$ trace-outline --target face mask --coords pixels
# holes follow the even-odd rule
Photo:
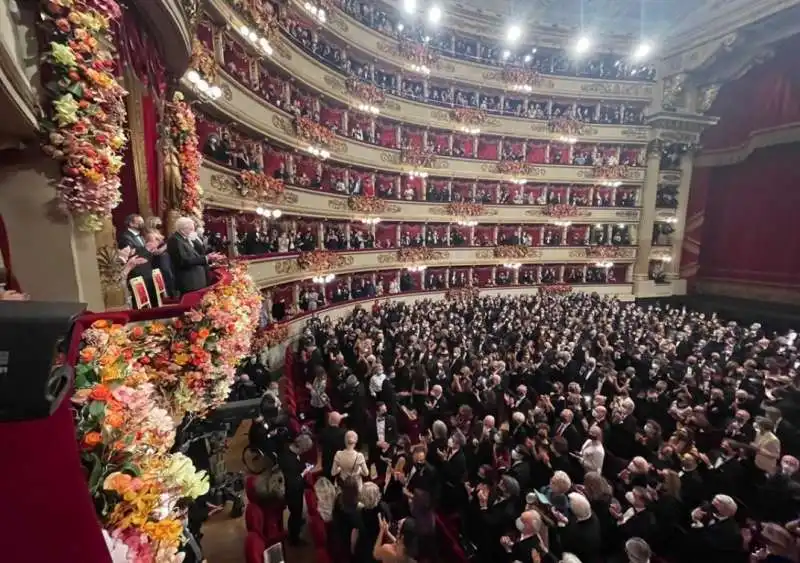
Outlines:
[[[511,459],[514,461],[519,461],[521,460],[523,456],[522,455],[519,451],[515,449],[516,450],[512,450],[511,455]]]
[[[795,473],[795,469],[793,466],[785,464],[781,464],[782,472],[785,475],[791,475]]]
[[[523,522],[521,518],[517,518],[515,522],[516,529],[520,532],[524,532],[524,526]]]

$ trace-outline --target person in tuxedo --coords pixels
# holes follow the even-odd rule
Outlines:
[[[293,545],[302,545],[300,534],[303,524],[303,499],[305,484],[305,476],[308,470],[300,457],[310,450],[313,444],[311,437],[306,434],[301,434],[292,443],[287,445],[279,454],[277,461],[284,478],[286,504],[289,511],[288,528],[289,541]]]
[[[144,236],[145,221],[141,215],[133,214],[125,217],[125,229],[119,235],[118,248],[130,247],[136,250],[144,248],[145,241]]]
[[[580,451],[582,444],[581,436],[577,429],[573,424],[574,414],[571,409],[563,409],[559,415],[560,421],[554,428],[553,433],[553,437],[563,437],[566,441],[571,452],[575,452]]]
[[[207,256],[199,252],[194,242],[195,225],[194,220],[188,217],[181,217],[176,222],[176,231],[168,238],[167,249],[174,268],[176,287],[177,291],[182,294],[201,289],[208,285],[207,268],[211,263],[224,259],[222,254],[212,253]]]
[[[435,505],[439,498],[439,479],[436,470],[431,464],[426,462],[426,451],[424,446],[418,445],[412,449],[412,459],[413,463],[407,475],[405,488],[409,499],[418,488],[428,493]]]
[[[144,230],[145,222],[141,215],[129,215],[125,221],[126,229],[119,235],[118,249],[132,248],[133,267],[129,269],[127,277],[129,291],[133,296],[133,289],[129,286],[131,278],[142,277],[146,286],[152,308],[157,306],[157,292],[152,278],[153,264],[156,255],[161,253],[165,250],[158,248],[158,243],[152,240],[148,243],[145,239]]]
[[[730,497],[726,495],[717,495],[713,498],[709,510],[705,507],[699,507],[692,511],[691,516],[693,522],[692,539],[697,561],[716,563],[727,563],[733,561],[740,561],[743,553],[742,544],[742,539],[739,526],[734,518],[738,508],[736,502]]]
[[[516,519],[515,526],[519,534],[515,541],[509,536],[502,536],[500,541],[502,546],[507,554],[507,561],[532,561],[534,552],[542,562],[555,560],[549,553],[542,541],[541,534],[543,530],[543,523],[540,514],[535,510],[527,510]]]
[[[388,412],[387,404],[378,401],[376,408],[376,414],[374,418],[370,416],[368,426],[369,430],[367,437],[369,445],[370,457],[370,462],[375,464],[379,475],[383,474],[392,458],[393,454],[393,445],[397,443],[399,435],[396,418]]]
[[[447,446],[445,450],[440,450],[436,452],[442,461],[440,471],[442,483],[443,498],[448,500],[443,504],[443,508],[449,512],[459,512],[465,508],[467,500],[464,484],[467,480],[467,461],[463,448],[466,442],[466,438],[460,431],[456,430],[447,441]]]
[[[600,554],[602,543],[600,524],[597,518],[592,512],[590,503],[585,496],[579,493],[570,493],[568,497],[570,505],[570,510],[573,517],[565,527],[558,529],[558,540],[563,551],[575,554],[582,563],[601,563]]]
[[[336,453],[344,447],[345,443],[345,439],[346,429],[341,427],[342,415],[335,411],[328,413],[325,429],[324,427],[319,434],[318,440],[319,446],[319,464],[322,469],[323,475],[332,480],[331,471],[334,457]]]

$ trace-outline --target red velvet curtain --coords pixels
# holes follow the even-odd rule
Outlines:
[[[460,234],[464,241],[467,246],[472,245],[472,241],[470,240],[470,236],[471,230],[467,227],[461,227],[454,224],[451,228],[451,235],[456,234],[456,233]]]
[[[475,138],[470,136],[465,136],[454,136],[454,148],[460,146],[464,153],[463,156],[465,158],[475,158]]]
[[[214,46],[213,47],[214,25],[210,20],[203,16],[197,27],[196,34],[197,39],[207,48],[213,52]]]
[[[403,133],[404,138],[408,146],[416,148],[423,148],[423,135],[421,131],[413,130],[404,130]]]
[[[687,279],[687,284],[690,288],[694,285],[699,267],[699,255],[701,247],[706,207],[710,181],[713,169],[709,168],[694,168],[689,196],[682,248],[680,271],[681,277]]]
[[[546,163],[546,155],[547,145],[542,143],[538,143],[530,142],[527,147],[526,161],[530,163]]]
[[[492,271],[490,267],[474,267],[473,270],[473,275],[477,278],[478,284],[482,286],[487,285],[491,277],[491,271]]]
[[[475,240],[473,244],[476,246],[494,246],[494,226],[487,226],[479,225],[474,228]]]
[[[217,209],[206,209],[203,214],[204,226],[207,234],[218,233],[227,239],[227,219],[231,216],[231,212]]]
[[[408,234],[412,238],[422,233],[422,224],[402,224],[401,229],[401,233],[404,235]]]
[[[478,158],[486,160],[498,160],[498,140],[491,138],[480,138],[478,144]]]
[[[285,153],[282,151],[274,149],[270,147],[268,147],[263,151],[264,171],[266,175],[271,175],[280,168],[281,164],[285,163]]]
[[[555,163],[555,155],[558,154],[561,156],[560,164],[569,164],[569,147],[565,145],[559,144],[551,144],[550,147],[550,158],[552,163]]]
[[[382,146],[390,148],[396,148],[396,128],[391,124],[384,122],[378,122],[376,125],[376,135],[378,143]]]
[[[272,293],[273,303],[276,303],[282,300],[284,300],[287,305],[293,304],[293,297],[294,293],[293,290],[294,284],[284,284],[279,286],[272,288]]]
[[[337,129],[341,129],[343,110],[328,106],[322,105],[320,109],[320,118],[321,122],[329,127],[335,126]]]
[[[382,248],[392,248],[397,246],[397,233],[398,225],[395,223],[380,223],[376,225],[375,234],[376,242],[380,244]]]
[[[757,151],[745,161],[736,165],[711,169],[700,256],[700,277],[786,285],[800,285],[800,237],[797,233],[796,211],[800,206],[800,192],[796,188],[800,181],[800,169],[797,165],[798,144],[776,146]]]
[[[440,132],[434,132],[429,134],[429,139],[434,145],[438,154],[449,150],[449,134]]]
[[[454,196],[457,194],[461,196],[461,200],[472,200],[472,184],[459,183],[454,181],[452,185],[452,192]]]

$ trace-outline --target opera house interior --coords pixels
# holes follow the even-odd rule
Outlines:
[[[317,0],[0,0],[0,484],[0,562],[12,563],[800,563],[800,231],[795,214],[800,203],[800,57],[800,3],[796,0]]]

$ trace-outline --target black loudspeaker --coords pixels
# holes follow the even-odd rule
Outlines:
[[[72,386],[73,366],[53,365],[59,351],[66,353],[75,319],[87,309],[85,304],[68,302],[0,301],[0,422],[31,420],[48,417],[56,410]]]

